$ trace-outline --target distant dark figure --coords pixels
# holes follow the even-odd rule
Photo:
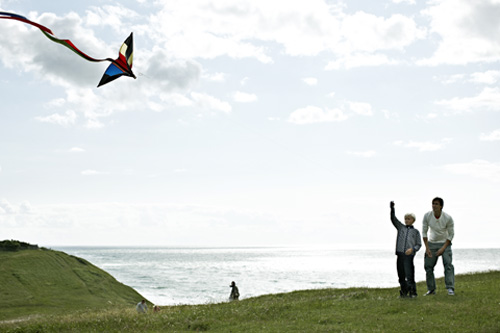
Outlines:
[[[424,260],[424,266],[426,273],[427,292],[426,295],[435,295],[436,284],[434,274],[434,268],[439,257],[442,256],[443,266],[444,264],[445,285],[448,291],[448,295],[452,296],[455,295],[455,290],[454,267],[452,263],[452,241],[454,237],[454,222],[453,218],[442,210],[444,203],[442,198],[437,197],[432,200],[432,210],[424,215],[423,222],[422,233],[423,239],[426,249]]]
[[[154,312],[158,312],[162,309],[157,305],[155,305],[153,309]]]
[[[136,309],[138,313],[146,313],[148,310],[148,308],[145,300],[144,299],[139,303],[137,304]]]
[[[390,205],[391,213],[390,212],[391,221],[398,231],[396,244],[397,266],[397,270],[401,289],[400,292],[400,297],[417,297],[415,277],[414,259],[416,252],[422,247],[420,232],[412,226],[415,221],[415,215],[411,213],[405,214],[405,224],[401,223],[396,217],[395,213],[394,202],[390,201]]]
[[[238,300],[240,295],[239,292],[238,288],[235,283],[236,282],[232,281],[230,286],[231,288],[231,292],[229,298],[230,301],[234,301]]]

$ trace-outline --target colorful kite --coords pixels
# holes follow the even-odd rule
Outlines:
[[[51,40],[68,48],[85,59],[89,61],[95,62],[110,61],[111,63],[106,70],[98,85],[98,87],[114,80],[121,76],[126,76],[133,77],[135,80],[136,77],[132,71],[133,53],[133,36],[132,32],[120,48],[118,58],[114,60],[110,58],[100,59],[93,58],[82,52],[69,40],[59,39],[55,37],[51,30],[44,26],[29,20],[27,18],[17,14],[5,12],[0,12],[0,19],[10,19],[20,21],[34,26],[40,29],[45,36]]]

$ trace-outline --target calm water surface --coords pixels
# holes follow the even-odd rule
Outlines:
[[[231,281],[236,281],[242,298],[298,290],[323,288],[370,287],[398,287],[394,250],[344,250],[324,248],[159,248],[115,247],[56,247],[55,249],[83,258],[111,274],[119,281],[133,288],[153,303],[163,305],[186,304],[199,304],[226,301],[229,295]],[[453,249],[455,270],[456,274],[493,270],[500,270],[500,249]],[[415,260],[417,282],[425,280],[425,272],[423,268],[423,251],[419,251]],[[435,270],[436,277],[443,277],[443,267],[440,259]]]

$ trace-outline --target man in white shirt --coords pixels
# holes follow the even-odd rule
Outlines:
[[[452,263],[452,251],[451,247],[454,234],[454,222],[451,216],[442,211],[444,203],[443,199],[437,197],[432,200],[432,211],[425,214],[423,219],[422,234],[424,244],[426,248],[424,261],[424,265],[426,273],[427,292],[425,296],[435,294],[436,284],[434,274],[434,268],[439,257],[442,256],[443,260],[445,279],[445,284],[448,291],[448,295],[454,295],[454,267]]]

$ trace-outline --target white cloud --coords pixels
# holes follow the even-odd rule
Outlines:
[[[0,213],[7,214],[13,214],[17,212],[19,210],[9,202],[5,199],[0,199]]]
[[[244,78],[240,80],[240,85],[244,86],[249,81],[249,77],[244,77]]]
[[[469,97],[455,97],[451,99],[437,101],[436,104],[440,105],[452,110],[459,111],[471,111],[475,109],[482,109],[498,111],[500,110],[500,88],[498,87],[493,88],[485,87],[477,96]]]
[[[397,64],[397,61],[390,59],[385,55],[380,53],[371,54],[365,53],[356,53],[341,57],[337,60],[331,61],[325,66],[325,70],[337,70],[342,68],[349,69],[361,67],[372,67],[384,65],[390,65]]]
[[[307,107],[296,110],[290,114],[288,121],[295,124],[301,125],[306,124],[328,122],[337,122],[346,120],[348,117],[343,111],[339,109],[335,109],[325,110],[321,108],[314,106],[307,106]]]
[[[168,94],[163,94],[160,98],[162,102],[161,105],[167,104],[168,105],[172,105],[176,106],[185,107],[193,106],[194,102],[186,96],[182,94],[178,93],[170,93]]]
[[[497,83],[500,78],[500,71],[496,70],[489,70],[485,72],[476,72],[471,74],[471,78],[470,81],[474,83],[483,84],[493,84]]]
[[[489,70],[484,72],[475,72],[469,75],[467,78],[465,74],[456,74],[444,76],[438,76],[434,77],[435,80],[440,82],[443,84],[448,84],[469,82],[477,84],[484,84],[491,85],[497,83],[500,78],[500,71],[494,70]]]
[[[309,77],[305,78],[304,78],[301,80],[307,84],[307,85],[312,86],[318,85],[317,84],[318,82],[317,78]]]
[[[202,74],[201,65],[195,61],[189,60],[172,60],[167,51],[157,48],[155,48],[151,53],[147,54],[143,62],[143,68],[146,78],[142,84],[146,85],[146,88],[155,92],[175,92],[188,90],[198,82]]]
[[[388,18],[381,17],[360,11],[350,16],[346,16],[342,23],[342,33],[344,39],[341,44],[351,53],[356,52],[375,52],[378,50],[402,50],[417,40],[425,37],[426,33],[423,29],[418,27],[415,21],[411,18],[398,14],[393,15]]]
[[[353,115],[369,116],[373,115],[372,107],[369,103],[345,101],[340,108],[329,109],[325,108],[325,109],[315,106],[309,106],[295,110],[290,115],[288,119],[289,122],[300,125],[313,123],[336,122],[344,121]]]
[[[274,1],[258,0],[253,1],[239,0],[213,2],[209,0],[188,0],[181,2],[161,0],[162,9],[151,18],[153,37],[163,43],[178,58],[212,58],[223,55],[235,58],[253,57],[264,63],[273,62],[261,42],[273,42],[282,46],[286,54],[293,56],[314,56],[326,50],[342,57],[358,52],[374,52],[378,50],[402,50],[417,40],[425,36],[425,30],[419,28],[412,18],[397,14],[387,18],[361,12],[350,15],[343,13],[342,4],[329,4],[323,0],[299,1],[289,1],[278,4]]]
[[[197,1],[187,0],[182,2],[160,1],[161,9],[151,17],[151,26],[152,36],[167,47],[174,56],[180,58],[213,58],[224,55],[235,58],[253,57],[264,63],[271,63],[272,59],[266,54],[263,47],[255,45],[247,40],[253,38],[260,39],[264,37],[255,35],[259,30],[258,19],[266,19],[260,11],[254,11],[258,9],[259,3],[240,1],[233,1],[229,2],[223,1],[214,2],[205,0]]]
[[[214,82],[225,82],[227,77],[226,73],[218,72],[217,73],[209,74],[203,74],[202,77],[207,80]]]
[[[439,39],[439,46],[433,55],[429,58],[418,62],[423,65],[454,64],[466,64],[472,62],[491,62],[500,60],[500,42],[498,38],[498,32],[500,28],[500,20],[498,20],[500,9],[500,2],[496,0],[479,0],[475,1],[463,0],[440,0],[431,2],[431,6],[421,12],[430,18],[430,29]]]
[[[233,98],[235,102],[244,103],[248,103],[257,101],[257,96],[254,94],[237,91],[237,92],[234,93]]]
[[[465,75],[463,74],[455,74],[451,75],[442,75],[433,77],[433,79],[445,85],[452,84],[463,81],[465,79]]]
[[[210,95],[203,93],[192,92],[190,95],[197,106],[203,109],[213,110],[218,111],[222,111],[226,113],[230,113],[232,111],[232,107],[229,103],[222,101]]]
[[[369,103],[359,102],[348,102],[348,106],[351,111],[355,113],[360,115],[369,116],[373,115],[373,112],[372,107]]]
[[[399,114],[396,112],[392,112],[388,110],[381,110],[381,111],[383,114],[385,119],[399,119]]]
[[[370,151],[348,151],[348,154],[351,155],[366,158],[370,158],[376,155],[376,151],[372,150],[368,150]]]
[[[48,116],[42,117],[44,116],[35,117],[35,119],[41,122],[49,123],[54,124],[60,125],[64,127],[67,127],[75,124],[77,117],[76,113],[74,111],[70,110],[63,115],[59,114],[53,114]]]
[[[22,214],[32,214],[34,211],[31,205],[28,201],[25,201],[21,203],[19,207],[19,213]]]
[[[24,215],[33,213],[33,210],[30,203],[27,201],[25,201],[17,205],[11,203],[5,199],[0,199],[0,215],[9,215],[13,216],[16,215]]]
[[[422,141],[409,141],[405,143],[404,141],[398,141],[394,142],[394,145],[409,148],[415,148],[419,150],[421,152],[425,152],[436,151],[444,149],[451,141],[452,143],[452,139],[448,138],[444,138],[446,139],[442,139],[440,142]]]
[[[480,138],[481,141],[500,141],[500,129],[497,129],[490,133],[481,133]]]
[[[435,119],[439,116],[438,115],[437,113],[427,113],[429,114],[425,115],[424,119],[429,120]]]
[[[119,5],[106,5],[98,7],[96,6],[91,6],[89,10],[87,10],[87,15],[83,18],[86,25],[91,26],[95,26],[106,27],[115,30],[116,32],[125,34],[129,32],[123,27],[125,26],[121,23],[133,19],[138,18],[139,14],[132,10],[123,6]]]
[[[73,147],[69,149],[69,152],[74,153],[78,153],[85,152],[85,149],[78,147]]]
[[[500,182],[500,163],[495,163],[483,160],[475,160],[468,163],[464,163],[448,164],[443,166],[442,169],[452,173],[460,175],[464,175],[496,182]]]

